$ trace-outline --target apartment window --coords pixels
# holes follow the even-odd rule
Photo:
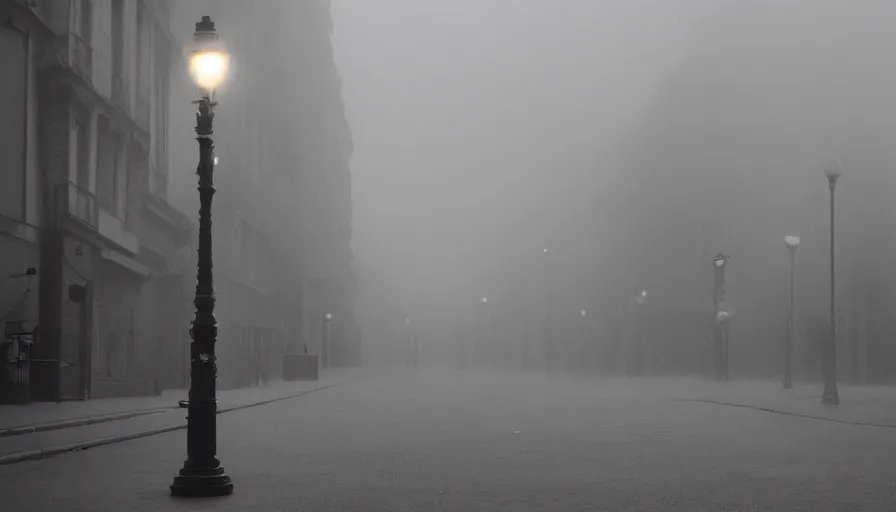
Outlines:
[[[125,23],[124,14],[124,0],[112,0],[111,13],[112,57],[112,99],[121,107],[125,106],[126,101],[124,76],[125,56],[124,27]]]
[[[78,127],[77,134],[77,185],[84,190],[92,190],[90,163],[91,141],[90,133],[91,129],[90,122],[90,113],[84,108],[77,108],[76,121]]]
[[[26,109],[27,89],[27,35],[7,24],[1,24],[0,29],[0,53],[3,57],[4,77],[0,82],[0,105],[4,111],[0,119],[0,154],[3,158],[0,168],[0,176],[3,176],[3,184],[0,188],[0,214],[19,220],[24,220],[25,206],[26,160],[26,138],[27,113]]]
[[[96,196],[100,206],[110,212],[114,211],[115,201],[115,188],[114,177],[116,164],[115,143],[108,118],[100,114],[97,119],[97,162],[96,185]]]
[[[93,32],[92,27],[93,15],[92,0],[81,0],[80,7],[78,30],[80,36],[83,41],[91,45]]]
[[[137,1],[137,31],[136,44],[137,84],[142,98],[146,91],[145,84],[148,80],[150,74],[149,71],[148,61],[145,54],[147,47],[148,32],[147,27],[148,23],[144,5],[142,1]]]
[[[126,219],[126,206],[127,186],[128,170],[127,139],[124,134],[118,133],[115,137],[114,144],[115,164],[113,176],[114,210],[119,219]]]

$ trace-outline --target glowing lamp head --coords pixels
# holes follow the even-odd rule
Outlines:
[[[719,268],[723,267],[729,258],[729,256],[720,253],[713,257],[713,263],[715,267]]]
[[[788,247],[797,248],[800,244],[800,237],[794,236],[785,236],[785,243],[786,243]]]
[[[326,313],[325,316],[326,321],[331,321],[333,317],[331,313]]]
[[[228,53],[220,42],[214,25],[209,16],[203,16],[202,20],[196,24],[193,40],[194,48],[189,60],[189,70],[194,82],[202,91],[211,92],[218,88],[225,80],[228,74],[230,57]]]
[[[840,160],[839,156],[826,164],[824,171],[825,175],[831,186],[834,186],[841,175],[843,168],[841,160]]]
[[[716,316],[717,321],[719,324],[723,324],[727,323],[730,319],[730,313],[726,311],[722,310],[724,311],[719,311]]]
[[[646,290],[641,290],[641,292],[636,296],[635,301],[639,304],[643,304],[646,300],[647,294]]]
[[[543,253],[547,254],[548,252],[548,248],[543,248]]]
[[[411,324],[411,320],[410,318],[406,318],[405,320],[405,324],[406,326],[410,326]]]
[[[587,315],[587,311],[584,309],[583,308],[580,312],[580,314],[583,318],[584,317]]]
[[[483,296],[481,300],[483,304],[487,303],[488,302],[488,298]]]

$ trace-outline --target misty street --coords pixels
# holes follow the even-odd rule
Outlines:
[[[183,455],[182,434],[176,432],[0,468],[0,502],[15,511],[63,510],[107,511],[216,510],[394,511],[398,510],[593,511],[886,511],[894,496],[892,454],[896,444],[892,429],[847,425],[757,411],[672,400],[698,385],[624,380],[512,375],[428,368],[424,371],[394,370],[290,400],[224,415],[219,419],[220,456],[238,488],[232,497],[204,502],[173,502],[163,493],[170,469]]]
[[[0,0],[0,511],[299,511],[896,512],[896,168],[896,0]]]

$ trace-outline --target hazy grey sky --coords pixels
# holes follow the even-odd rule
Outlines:
[[[356,145],[353,162],[354,240],[357,267],[364,278],[376,277],[379,292],[407,302],[418,288],[438,288],[446,294],[471,293],[476,286],[509,268],[526,269],[522,256],[549,242],[572,267],[595,256],[573,246],[586,230],[591,238],[601,229],[592,203],[601,186],[611,186],[615,177],[607,162],[614,143],[635,118],[659,82],[684,52],[700,19],[708,13],[710,0],[333,0],[334,44],[344,83],[344,95]],[[578,237],[563,235],[578,230]]]

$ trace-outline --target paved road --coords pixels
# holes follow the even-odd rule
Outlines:
[[[293,400],[219,416],[220,455],[237,488],[233,497],[209,501],[172,501],[166,489],[180,465],[184,449],[184,432],[176,432],[39,461],[0,467],[0,508],[19,512],[63,510],[132,511],[190,510],[243,511],[594,511],[871,511],[896,511],[896,430],[848,425],[707,404],[670,401],[663,391],[617,382],[556,380],[528,377],[422,372],[380,377],[324,390]]]

